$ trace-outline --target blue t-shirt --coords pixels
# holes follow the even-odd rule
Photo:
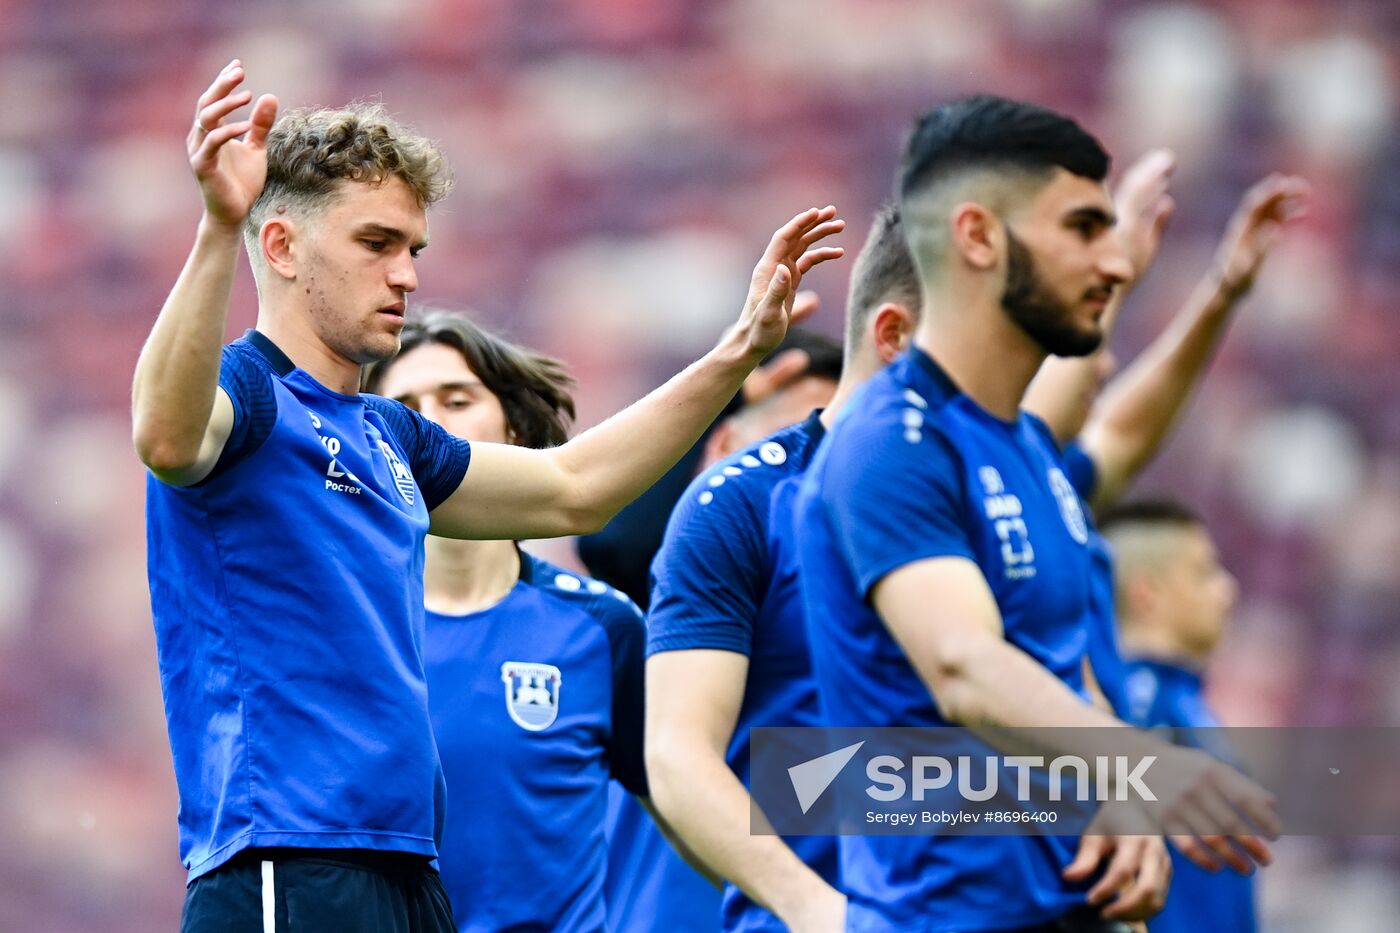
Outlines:
[[[330,391],[292,364],[267,338],[253,331],[223,350],[220,383],[234,403],[233,431],[212,474],[200,483],[181,488],[147,478],[148,569],[160,673],[179,795],[180,852],[192,880],[251,846],[379,849],[433,856],[441,814],[442,774],[431,728],[421,654],[423,631],[423,546],[429,511],[455,491],[469,464],[470,447],[395,401]]]
[[[1173,874],[1170,891],[1163,911],[1147,923],[1151,933],[1193,933],[1218,930],[1234,933],[1252,933],[1256,928],[1254,877],[1241,875],[1227,868],[1213,873],[1198,866],[1171,847]],[[1128,722],[1147,728],[1165,727],[1180,730],[1212,729],[1221,725],[1205,700],[1202,677],[1194,669],[1158,660],[1129,658],[1126,664],[1126,687]],[[1233,756],[1228,748],[1211,748],[1205,738],[1212,733],[1193,733],[1188,731],[1177,734],[1185,743],[1206,750],[1229,762]]]
[[[1089,534],[1085,516],[1048,427],[1029,414],[1009,423],[995,418],[962,394],[928,356],[917,348],[903,355],[868,383],[842,412],[803,478],[797,504],[798,539],[803,563],[802,583],[812,654],[826,717],[833,726],[946,726],[929,691],[868,601],[871,590],[887,573],[923,559],[961,556],[980,567],[1000,609],[1006,638],[1082,696],[1082,668],[1091,622]],[[978,932],[1052,921],[1083,902],[1086,885],[1069,885],[1060,878],[1078,843],[1070,837],[844,836],[839,839],[841,881],[848,896],[848,930]]]
[[[502,601],[486,610],[457,617],[428,612],[424,655],[432,717],[449,793],[441,851],[441,872],[461,931],[548,930],[605,931],[604,889],[607,855],[605,828],[609,781],[615,779],[632,794],[647,794],[642,745],[645,623],[626,595],[522,552],[520,580]]]
[[[1066,475],[1081,498],[1089,530],[1089,546],[1092,569],[1090,595],[1094,610],[1088,649],[1090,665],[1103,696],[1116,716],[1126,721],[1128,714],[1124,683],[1126,672],[1118,637],[1113,560],[1110,547],[1094,524],[1088,504],[1097,482],[1097,469],[1093,460],[1077,442],[1071,442],[1063,448]]]
[[[649,618],[648,655],[675,650],[710,649],[736,652],[750,657],[743,701],[726,757],[733,772],[749,785],[749,729],[754,726],[820,726],[821,711],[808,648],[798,580],[798,562],[791,518],[797,478],[804,471],[825,431],[816,413],[804,422],[789,427],[729,457],[698,477],[678,503],[653,566],[653,593]],[[725,931],[784,930],[785,926],[769,911],[755,904],[734,885],[726,885],[722,924]],[[784,838],[794,852],[835,887],[838,871],[835,840],[831,837],[796,836]]]
[[[650,815],[634,796],[623,792],[615,782],[610,788],[606,829],[609,851],[605,892],[609,933],[717,933],[720,923],[721,891],[684,861],[663,835]]]

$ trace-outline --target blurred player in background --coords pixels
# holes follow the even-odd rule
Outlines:
[[[995,98],[973,98],[934,110],[918,121],[899,178],[906,236],[922,278],[924,311],[913,349],[876,377],[837,423],[806,474],[797,505],[803,588],[815,667],[828,722],[834,725],[1113,725],[1114,721],[1086,704],[1083,662],[1088,628],[1089,528],[1054,438],[1042,421],[1020,410],[1026,388],[1048,354],[1084,355],[1102,341],[1099,321],[1116,289],[1134,274],[1127,252],[1111,231],[1115,219],[1103,183],[1109,159],[1095,140],[1068,119],[1040,108]],[[853,835],[839,840],[850,929],[1113,930],[1160,909],[1170,868],[1160,838],[1138,835],[1088,835],[1074,854],[1072,840],[1030,837],[908,839]],[[1211,784],[1221,789],[1211,802],[1243,807],[1267,829],[1275,824],[1265,793],[1206,755],[1173,758],[1194,793]],[[1169,752],[1158,744],[1117,729],[1118,751]],[[981,500],[1017,500],[1015,516],[1003,522]],[[1251,837],[1239,837],[1256,859],[1268,859],[1268,848]],[[1206,842],[1182,841],[1199,855]]]
[[[1100,517],[1100,529],[1111,545],[1115,562],[1118,615],[1127,670],[1125,682],[1129,721],[1142,727],[1169,727],[1180,740],[1228,757],[1230,753],[1198,731],[1220,725],[1205,696],[1204,672],[1225,629],[1238,592],[1235,580],[1222,565],[1208,530],[1198,516],[1180,504],[1165,500],[1139,500],[1111,508]],[[1185,859],[1176,856],[1172,893],[1161,913],[1149,921],[1150,933],[1196,933],[1201,930],[1252,933],[1256,928],[1253,878],[1230,872],[1211,873]]]
[[[750,375],[713,424],[677,464],[641,496],[621,510],[601,531],[577,538],[577,553],[591,574],[626,593],[644,611],[650,603],[650,567],[675,504],[698,471],[748,442],[740,439],[765,421],[775,428],[788,424],[779,419],[796,410],[795,422],[811,409],[801,407],[800,394],[829,393],[839,376],[839,362],[833,365],[829,350],[817,343],[826,339],[812,331],[792,327],[783,340]],[[819,305],[816,293],[804,290],[795,296],[790,323],[796,324],[816,311]],[[763,419],[748,417],[735,421],[735,416],[761,404],[764,408]],[[774,405],[765,404],[780,394],[785,397]],[[800,395],[788,396],[785,389],[796,388]]]
[[[426,208],[446,195],[448,179],[440,152],[371,106],[291,113],[275,124],[277,100],[264,94],[246,119],[231,119],[253,96],[237,89],[245,74],[234,60],[200,98],[186,145],[205,205],[194,247],[141,352],[133,384],[133,441],[150,474],[147,499],[149,573],[161,676],[180,800],[180,854],[191,875],[182,923],[185,930],[451,930],[448,899],[429,861],[435,856],[444,788],[428,710],[421,653],[423,539],[428,530],[450,537],[509,539],[563,535],[596,529],[678,460],[783,334],[796,287],[806,270],[841,253],[818,243],[842,227],[831,209],[806,211],[776,233],[758,266],[740,319],[711,353],[633,407],[556,449],[533,450],[505,444],[468,445],[399,403],[357,395],[361,365],[396,353],[408,295],[418,287],[413,258],[427,243]],[[245,241],[259,291],[258,329],[222,348],[237,253]]]
[[[611,933],[646,933],[660,929],[681,933],[712,933],[720,928],[721,892],[682,858],[636,799],[615,785],[610,788],[608,828],[610,862],[606,889]],[[728,415],[722,417],[692,453],[705,467],[766,434],[799,420],[831,398],[841,374],[842,351],[840,345],[821,334],[794,326],[761,367],[750,376]],[[655,552],[649,526],[663,527],[674,503],[667,477],[626,508],[610,526],[579,552],[617,572],[629,566],[647,568]],[[815,294],[801,293],[794,303],[794,320],[816,310]],[[686,457],[673,472],[677,471],[695,460]]]
[[[511,541],[470,541],[427,537],[424,588],[427,622],[424,654],[431,716],[450,798],[440,847],[442,876],[463,933],[524,929],[605,930],[604,881],[608,858],[603,825],[612,782],[644,800],[648,792],[642,750],[645,627],[640,612],[622,592],[531,556]],[[565,443],[573,414],[572,381],[559,363],[488,334],[459,313],[435,312],[404,326],[401,354],[368,369],[364,389],[395,399],[464,440],[544,449]]]
[[[748,792],[749,731],[752,726],[814,726],[822,723],[798,593],[796,550],[790,523],[791,479],[801,473],[843,400],[905,347],[913,331],[917,284],[893,208],[880,213],[853,269],[844,371],[834,394],[803,393],[798,399],[825,410],[742,448],[697,477],[676,508],[653,567],[654,589],[649,616],[648,665],[648,762],[660,808],[689,847],[717,873],[728,879],[722,918],[725,931],[837,929],[824,923],[841,916],[835,840],[829,837],[781,837],[751,833]]]

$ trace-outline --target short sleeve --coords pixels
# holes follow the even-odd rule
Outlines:
[[[648,654],[677,650],[700,649],[726,650],[748,655],[751,651],[753,628],[769,579],[769,557],[765,534],[768,484],[752,483],[753,489],[736,480],[711,490],[703,476],[687,490],[673,514],[652,567],[652,592],[648,620]]]
[[[1098,481],[1097,466],[1092,457],[1076,439],[1066,444],[1061,452],[1065,467],[1066,476],[1082,500],[1089,501],[1092,497]]]
[[[233,426],[213,470],[197,486],[212,481],[255,453],[270,435],[276,422],[277,405],[272,373],[252,349],[236,344],[230,344],[223,347],[218,384],[229,397],[233,408]]]
[[[602,597],[613,604],[596,613],[605,627],[610,647],[613,685],[611,711],[612,738],[609,750],[609,764],[612,777],[631,793],[643,797],[649,794],[644,758],[644,690],[646,630],[640,611],[619,592],[616,597]]]
[[[366,406],[380,414],[405,452],[415,480],[423,493],[426,506],[430,512],[452,495],[460,484],[469,466],[471,452],[469,442],[455,436],[398,401],[368,394],[363,396]]]
[[[865,423],[851,423],[842,437],[834,438],[824,469],[808,480],[820,482],[816,492],[831,524],[836,546],[856,581],[862,598],[868,599],[871,588],[888,573],[919,560],[953,556],[976,560],[964,515],[961,460],[942,433],[927,422],[909,423],[914,416],[899,411],[892,415],[878,415]]]

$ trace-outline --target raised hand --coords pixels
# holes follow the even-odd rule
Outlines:
[[[1303,178],[1274,173],[1253,185],[1246,193],[1231,219],[1217,252],[1216,263],[1222,289],[1232,298],[1240,297],[1250,289],[1265,258],[1275,242],[1284,224],[1305,214],[1311,190]]]
[[[745,381],[741,390],[745,406],[756,404],[770,397],[803,377],[811,364],[810,356],[806,351],[798,348],[791,348],[778,354],[753,371]],[[814,314],[821,303],[817,294],[810,291],[799,291],[795,297],[789,317],[789,326],[795,325]]]
[[[1145,154],[1126,171],[1114,193],[1115,209],[1118,215],[1117,232],[1127,251],[1133,266],[1135,279],[1141,277],[1154,260],[1160,246],[1162,233],[1174,213],[1175,202],[1168,192],[1171,178],[1176,166],[1176,156],[1168,149],[1154,149]]]
[[[844,255],[843,248],[817,246],[821,240],[844,229],[845,221],[835,218],[836,208],[828,206],[821,209],[812,208],[796,216],[776,232],[754,270],[748,295],[736,329],[751,353],[762,355],[776,347],[785,335],[792,316],[794,300],[803,275],[818,264]]]
[[[267,172],[266,139],[276,117],[278,102],[272,94],[260,97],[246,119],[225,123],[227,118],[252,100],[251,91],[234,91],[244,79],[243,65],[236,59],[228,64],[199,99],[194,122],[187,137],[190,164],[203,194],[206,217],[224,226],[236,226],[244,220],[263,187]]]
[[[1267,865],[1272,861],[1272,852],[1264,837],[1276,837],[1281,829],[1272,794],[1239,772],[1200,750],[1177,748],[1163,758],[1163,775],[1152,786],[1160,801],[1158,823],[1181,853],[1206,870],[1217,870],[1224,864],[1244,875],[1252,871],[1254,864]]]

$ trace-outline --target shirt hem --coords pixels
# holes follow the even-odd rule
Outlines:
[[[339,832],[313,831],[250,831],[243,833],[200,861],[188,866],[187,884],[220,867],[245,849],[256,847],[287,847],[321,849],[366,849],[406,853],[437,858],[436,843],[429,837],[369,830],[352,830]]]

